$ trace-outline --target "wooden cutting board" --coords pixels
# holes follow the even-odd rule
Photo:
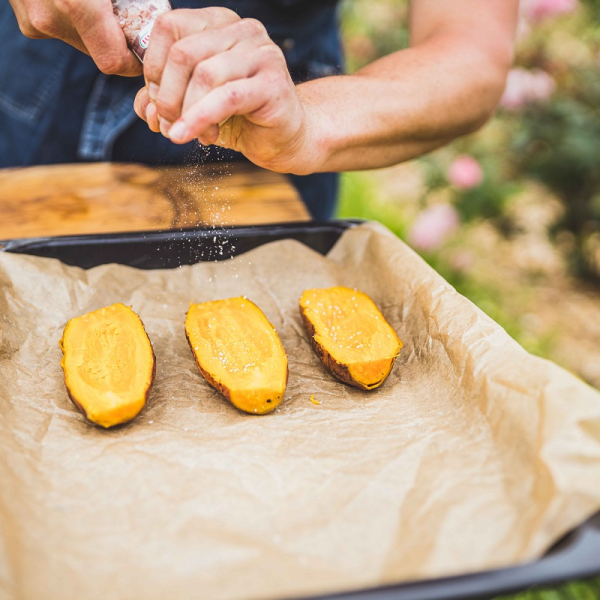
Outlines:
[[[0,170],[0,239],[41,236],[150,230],[213,225],[242,225],[309,220],[309,213],[286,177],[242,163],[236,163],[154,168],[135,164],[89,163],[85,164],[42,166]]]

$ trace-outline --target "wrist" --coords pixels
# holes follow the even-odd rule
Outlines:
[[[273,171],[298,175],[308,175],[313,173],[325,171],[326,157],[324,138],[325,128],[320,112],[319,104],[305,84],[295,85],[295,99],[293,113],[285,118],[292,130],[278,149],[273,148],[271,156],[256,164]]]
[[[292,165],[290,172],[296,175],[307,175],[313,173],[327,171],[327,161],[329,154],[329,138],[328,133],[329,129],[326,121],[323,117],[319,100],[314,92],[313,82],[307,82],[296,86],[296,91],[303,116],[303,125],[302,142],[298,149],[297,158]]]
[[[274,142],[272,149],[256,164],[273,171],[298,175],[308,175],[318,171],[320,162],[317,147],[318,142],[315,133],[318,129],[314,106],[304,97],[300,86],[295,86],[295,99],[293,110],[289,111],[285,119],[287,123],[286,128],[288,132],[283,135],[278,144]]]

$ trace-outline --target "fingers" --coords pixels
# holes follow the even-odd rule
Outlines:
[[[134,109],[137,115],[148,123],[150,129],[155,132],[161,131],[156,107],[149,99],[147,88],[145,87],[138,92],[134,101]]]
[[[59,39],[92,56],[100,70],[108,74],[137,75],[141,73],[141,66],[133,54],[128,50],[125,37],[116,20],[113,13],[111,0],[54,0],[29,2],[21,0],[11,0],[19,26],[25,36],[36,39],[54,38]]]
[[[139,75],[142,71],[141,65],[132,52],[128,49],[125,37],[113,13],[111,0],[89,0],[85,2],[78,0],[56,0],[56,4],[61,13],[69,18],[82,43],[101,71],[107,74],[116,74],[124,76],[132,76]]]
[[[150,102],[146,109],[146,120],[148,124],[150,129],[154,132],[159,132],[161,129],[161,125],[157,111],[156,106]]]
[[[208,143],[213,143],[217,140],[214,134],[216,126],[234,115],[246,115],[260,110],[268,101],[268,93],[262,77],[254,77],[249,79],[241,79],[229,82],[212,90],[197,103],[190,107],[176,123],[170,129],[169,136],[172,141],[179,144],[186,143],[195,138],[201,138],[212,130],[214,139]]]
[[[263,25],[254,19],[241,19],[234,13],[225,9],[214,8],[187,11],[181,10],[160,16],[154,27],[150,44],[145,56],[144,73],[147,80],[147,87],[139,93],[135,103],[136,113],[145,120],[154,132],[159,127],[162,133],[177,143],[186,143],[197,137],[204,145],[219,141],[223,146],[235,137],[234,133],[241,127],[242,119],[232,119],[220,132],[220,126],[233,116],[259,117],[257,124],[270,122],[264,115],[276,116],[276,121],[282,119],[275,107],[284,105],[287,91],[293,87],[282,52],[270,39]]]
[[[153,99],[156,103],[159,112],[163,117],[172,122],[180,116],[183,100],[189,83],[196,66],[218,53],[229,50],[236,41],[233,37],[225,35],[219,30],[213,30],[189,36],[175,43],[168,54],[167,62],[162,73],[160,86]]]
[[[159,86],[161,82],[161,77],[171,49],[175,43],[184,38],[201,32],[220,28],[226,25],[240,20],[239,16],[231,10],[222,8],[206,8],[204,9],[179,9],[162,15],[157,19],[152,31],[151,41],[144,57],[144,73],[148,86],[152,84]],[[151,94],[154,88],[150,88]]]
[[[85,46],[67,17],[59,12],[53,4],[43,3],[25,3],[21,1],[9,0],[14,11],[21,33],[31,39],[48,39],[55,38],[60,39],[80,50],[87,53]]]
[[[177,90],[178,96],[174,95],[169,87],[162,82],[157,103],[158,113],[172,123],[176,121],[184,112],[201,99],[212,89],[216,88],[230,81],[254,76],[259,70],[261,62],[261,52],[244,44],[240,44],[229,50],[213,56],[196,64],[189,79]],[[167,92],[165,96],[169,95],[171,101],[170,105],[163,98],[163,88]]]
[[[147,89],[145,86],[138,91],[134,100],[134,110],[139,117],[145,120],[145,115],[147,106],[150,102]]]
[[[31,39],[45,39],[51,36],[40,31],[33,23],[23,3],[16,0],[8,0],[15,14],[18,24],[20,30],[23,35]],[[40,25],[39,21],[37,24]]]
[[[229,82],[245,78],[250,78],[257,74],[261,64],[260,52],[255,51],[250,53],[244,45],[239,45],[228,51],[212,57],[200,63],[195,67],[186,92],[181,112],[184,113],[205,96],[208,92]]]
[[[151,100],[155,101],[161,120],[166,120],[165,127],[180,117],[186,103],[194,102],[210,89],[234,79],[254,76],[261,66],[261,60],[267,67],[272,56],[270,49],[281,53],[272,42],[262,24],[252,19],[239,19],[218,29],[210,29],[186,37],[171,46],[161,77],[160,87],[153,82],[148,84]]]

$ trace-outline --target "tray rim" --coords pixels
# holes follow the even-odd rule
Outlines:
[[[264,233],[274,230],[292,233],[299,230],[310,234],[320,229],[329,229],[333,226],[338,227],[340,235],[345,230],[367,222],[366,220],[357,218],[349,218],[347,219],[339,219],[304,221],[295,221],[276,223],[245,225],[179,228],[105,233],[70,234],[54,236],[43,236],[0,239],[0,252],[10,252],[38,244],[57,242],[72,245],[90,240],[101,240],[110,242],[143,241],[170,241],[186,234],[205,236],[238,234],[250,236],[254,233]]]

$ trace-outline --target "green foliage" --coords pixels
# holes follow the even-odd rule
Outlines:
[[[406,25],[408,8],[408,0],[395,0],[391,2],[387,0],[346,0],[341,4],[340,13],[345,43],[346,43],[347,71],[353,72],[376,59],[408,46],[409,42],[409,32]]]
[[[478,158],[484,174],[483,181],[475,187],[468,189],[453,189],[453,202],[463,222],[468,223],[480,219],[491,219],[503,231],[507,225],[504,216],[507,204],[512,196],[523,187],[518,181],[507,180],[498,169],[497,160],[488,156],[484,155]],[[425,156],[418,160],[422,167],[427,190],[431,192],[448,187],[445,165],[438,159],[431,156]]]
[[[490,219],[502,232],[511,229],[505,218],[506,207],[511,198],[521,187],[518,183],[501,180],[492,169],[484,168],[485,176],[483,182],[477,187],[465,190],[460,190],[455,193],[455,204],[464,222],[469,222],[479,219]]]
[[[590,16],[600,21],[600,0],[582,0],[582,3],[587,6],[590,11]]]
[[[519,44],[516,63],[526,69],[541,69],[557,82],[557,89],[551,100],[527,104],[520,110],[499,112],[490,129],[496,132],[489,143],[484,133],[455,142],[452,146],[457,152],[476,156],[483,168],[486,177],[480,186],[467,190],[453,190],[452,199],[462,219],[467,222],[483,219],[491,220],[504,234],[513,231],[505,210],[512,195],[522,189],[528,179],[538,180],[563,202],[565,209],[562,220],[554,225],[554,233],[569,232],[575,237],[569,259],[575,275],[600,282],[600,252],[597,234],[600,230],[600,23],[594,22],[594,16],[600,17],[600,0],[581,0],[580,9],[572,15],[531,25],[529,33]],[[408,45],[407,0],[346,0],[342,6],[342,19],[349,69],[353,71],[371,61]],[[435,154],[421,161],[428,188],[431,194],[448,186],[445,175],[448,157]],[[425,196],[423,206],[429,202]]]
[[[510,148],[515,173],[519,176],[536,178],[552,190],[562,201],[565,207],[564,216],[555,226],[555,233],[566,229],[576,237],[571,259],[576,274],[585,278],[600,280],[600,267],[587,249],[589,237],[600,230],[600,76],[597,71],[584,70],[570,75],[577,85],[570,95],[565,92],[558,92],[545,106],[531,105],[513,119],[512,127],[516,130]]]
[[[600,106],[595,110],[573,98],[557,97],[543,107],[533,106],[526,109],[519,120],[519,130],[512,141],[511,148],[520,169],[523,173],[538,179],[550,187],[564,199],[580,195],[590,196],[593,191],[597,190],[600,182]]]
[[[384,202],[379,198],[377,190],[372,180],[363,173],[357,172],[343,173],[341,180],[340,195],[337,213],[338,218],[355,218],[378,221],[383,223],[400,238],[405,239],[410,226],[399,207]]]

